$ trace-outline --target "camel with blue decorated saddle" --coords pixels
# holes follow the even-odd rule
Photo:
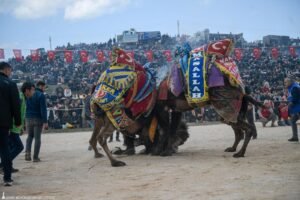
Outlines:
[[[182,112],[209,105],[213,107],[220,117],[222,121],[232,126],[235,134],[235,140],[233,145],[225,149],[226,152],[235,152],[239,143],[242,139],[245,133],[246,136],[242,147],[239,152],[233,155],[235,157],[243,157],[246,151],[247,146],[251,138],[253,127],[245,121],[245,114],[246,110],[242,109],[243,98],[244,94],[244,87],[237,65],[229,55],[233,47],[233,41],[230,39],[223,39],[225,40],[216,41],[192,50],[188,43],[181,47],[177,47],[175,54],[176,60],[169,75],[160,85],[157,103],[168,107],[172,112],[168,134],[165,135],[166,144],[170,145],[171,138],[177,127],[178,121],[180,121]],[[165,155],[171,155],[172,151],[165,151]]]
[[[123,50],[115,47],[112,53],[113,63],[101,74],[94,93],[91,99],[91,111],[96,114],[95,127],[90,142],[91,147],[95,150],[95,157],[102,157],[103,155],[99,153],[96,147],[98,141],[110,160],[112,166],[125,166],[124,162],[115,159],[112,155],[107,145],[107,138],[111,136],[114,130],[119,130],[130,139],[136,134],[140,133],[147,138],[153,143],[157,135],[158,129],[158,123],[162,127],[162,131],[166,131],[168,129],[165,122],[161,119],[164,114],[169,112],[156,106],[157,91],[156,86],[156,79],[153,73],[147,67],[145,68],[139,64]],[[178,143],[177,147],[185,141],[188,137],[184,136],[185,140],[177,139],[182,142],[174,141],[174,137],[172,143]],[[171,146],[174,150],[174,145]]]

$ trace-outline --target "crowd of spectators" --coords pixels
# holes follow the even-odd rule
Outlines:
[[[48,87],[46,93],[49,121],[50,128],[83,127],[87,126],[83,119],[84,113],[84,99],[89,92],[92,85],[96,83],[100,75],[109,65],[108,59],[100,64],[97,60],[95,50],[110,51],[114,45],[118,45],[115,40],[110,40],[106,43],[95,44],[79,44],[62,46],[56,48],[56,56],[54,60],[49,61],[46,53],[40,55],[39,61],[33,61],[30,56],[26,57],[21,61],[17,61],[13,58],[8,61],[14,67],[14,72],[12,79],[20,83],[27,81],[33,81],[42,80],[46,82]],[[252,49],[247,47],[243,49],[243,56],[241,60],[237,62],[242,77],[245,84],[251,87],[253,96],[259,101],[263,102],[266,99],[274,101],[275,105],[275,110],[285,98],[284,98],[283,78],[291,73],[300,75],[300,61],[298,57],[292,57],[287,54],[282,54],[276,59],[272,59],[269,52],[263,50],[259,59],[253,58]],[[133,50],[135,59],[143,65],[148,61],[144,52],[152,49],[154,61],[162,64],[166,62],[165,56],[160,52],[167,49],[174,50],[179,41],[174,38],[164,35],[161,41],[150,42],[143,44],[121,45],[125,50]],[[79,51],[84,49],[88,51],[89,55],[89,62],[83,64],[80,60]],[[73,61],[69,63],[64,62],[64,50],[73,50]],[[194,48],[202,43],[190,44]],[[211,119],[218,118],[212,115]]]

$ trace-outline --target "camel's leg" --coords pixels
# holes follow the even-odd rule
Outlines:
[[[92,135],[89,141],[89,143],[91,147],[94,151],[95,154],[94,157],[97,158],[103,157],[103,154],[99,153],[97,147],[97,135],[98,135],[100,131],[102,126],[103,126],[103,121],[102,117],[96,117],[95,122],[95,124]]]
[[[101,129],[99,134],[98,134],[97,138],[100,144],[108,157],[110,161],[112,166],[115,167],[124,166],[127,164],[121,161],[116,160],[112,155],[108,147],[107,142],[107,138],[111,136],[112,135],[114,130],[115,130],[114,126],[113,126],[107,117],[105,117],[104,120],[104,125]]]
[[[226,152],[235,152],[240,141],[242,140],[244,132],[242,131],[243,130],[234,125],[230,126],[233,128],[235,136],[235,140],[233,146],[231,147],[226,148],[225,151]]]
[[[176,132],[181,120],[182,113],[180,112],[174,112],[174,110],[171,114],[171,121],[170,126],[168,132],[168,137],[166,146],[165,151],[160,154],[162,156],[171,156],[173,153],[172,142],[173,144],[173,138]]]
[[[243,145],[239,152],[238,152],[232,156],[236,158],[240,157],[244,157],[244,155],[246,151],[249,141],[250,141],[253,134],[253,129],[252,131],[253,127],[252,126],[248,124],[247,129],[249,130],[245,131],[245,137]],[[245,123],[247,124],[246,121]]]
[[[169,114],[165,107],[161,105],[157,105],[157,109],[161,111],[162,112],[157,112],[156,116],[158,121],[158,123],[161,128],[159,136],[157,136],[157,142],[152,150],[152,155],[160,155],[164,150],[164,148],[168,140],[169,136],[169,126],[170,128]]]

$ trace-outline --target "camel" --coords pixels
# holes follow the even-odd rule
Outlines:
[[[165,94],[163,98],[159,99],[156,103],[162,105],[173,111],[171,117],[169,128],[164,137],[164,143],[170,147],[171,136],[177,128],[178,121],[181,121],[181,113],[196,108],[200,108],[206,105],[212,105],[221,118],[221,121],[229,125],[233,128],[235,136],[235,140],[233,145],[225,149],[225,152],[235,152],[239,143],[243,138],[245,132],[245,139],[242,148],[232,156],[237,158],[244,157],[248,144],[252,136],[252,132],[253,127],[245,121],[245,111],[241,105],[246,103],[246,98],[244,98],[244,86],[239,75],[238,69],[233,59],[228,56],[233,46],[233,41],[229,39],[217,41],[193,50],[186,43],[183,48],[178,47],[176,51],[176,55],[179,59],[172,69],[168,77],[161,83],[159,91]],[[162,154],[166,156],[172,155],[170,148],[166,148],[167,150]]]

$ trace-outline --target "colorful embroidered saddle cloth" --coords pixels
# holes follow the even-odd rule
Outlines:
[[[112,56],[113,56],[113,63],[100,77],[95,90],[92,100],[92,102],[97,104],[102,109],[106,112],[106,114],[113,124],[118,129],[123,129],[129,126],[139,117],[143,114],[147,116],[152,110],[154,106],[156,95],[155,80],[151,73],[137,63],[124,51],[120,49],[114,49]]]
[[[179,56],[179,67],[182,73],[185,77],[185,83],[187,87],[186,94],[187,101],[191,104],[197,104],[209,101],[208,88],[218,86],[224,86],[224,76],[227,78],[232,86],[238,87],[244,91],[244,86],[240,76],[238,68],[235,63],[233,59],[228,56],[232,48],[233,44],[232,39],[225,39],[218,41],[214,42],[189,51],[192,48],[187,44],[183,45],[183,47],[177,47],[175,55]]]

